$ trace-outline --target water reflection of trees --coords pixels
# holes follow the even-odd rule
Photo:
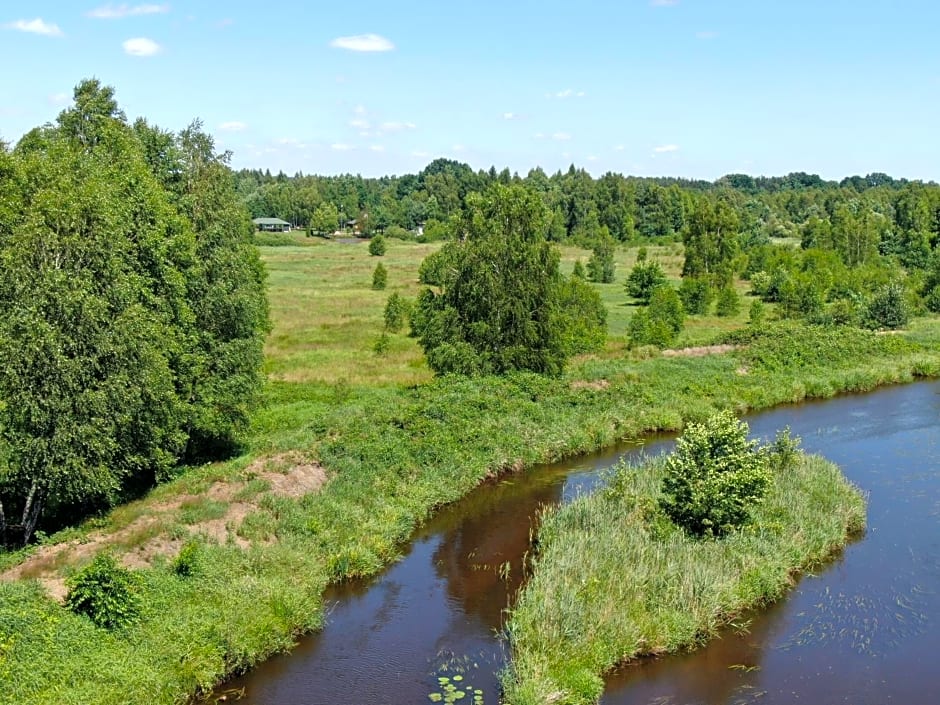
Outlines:
[[[434,527],[442,533],[442,541],[434,555],[435,571],[446,580],[448,598],[458,603],[465,614],[477,616],[487,628],[498,628],[501,624],[502,611],[508,604],[508,599],[519,587],[523,574],[523,559],[529,548],[534,519],[543,506],[557,504],[562,497],[563,477],[558,472],[534,476],[529,474],[508,480],[477,493],[461,503],[459,516],[441,518],[443,526]]]

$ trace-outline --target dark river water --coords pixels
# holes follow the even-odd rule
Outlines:
[[[869,494],[868,533],[818,574],[805,577],[785,600],[753,617],[745,633],[728,633],[694,653],[646,661],[625,667],[608,678],[603,704],[701,705],[827,703],[928,705],[940,702],[940,382],[919,383],[777,409],[747,417],[753,434],[769,438],[785,425],[802,438],[804,447],[840,464],[850,479]],[[627,446],[549,466],[482,487],[442,512],[415,534],[404,558],[378,577],[333,588],[326,595],[328,614],[323,631],[305,638],[290,654],[275,657],[224,688],[244,690],[243,705],[327,705],[343,703],[417,704],[430,702],[429,695],[440,691],[439,677],[461,677],[461,688],[481,691],[483,703],[495,705],[500,697],[496,675],[507,657],[498,636],[504,611],[521,580],[523,560],[540,508],[591,490],[620,457],[668,450],[670,439],[654,437],[641,446]]]

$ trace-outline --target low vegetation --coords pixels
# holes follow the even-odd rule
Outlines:
[[[545,514],[539,533],[534,572],[510,615],[507,629],[512,649],[512,665],[503,677],[507,703],[514,705],[596,703],[603,690],[602,674],[629,659],[693,648],[731,624],[746,624],[748,611],[779,599],[792,585],[798,573],[823,563],[864,527],[865,505],[859,491],[848,483],[836,466],[822,459],[794,452],[791,438],[782,437],[773,449],[756,452],[738,448],[752,459],[763,457],[772,471],[763,502],[746,501],[751,519],[720,538],[698,536],[701,522],[693,521],[691,531],[669,519],[676,499],[662,493],[674,480],[675,464],[688,465],[688,446],[680,445],[677,455],[651,460],[637,467],[621,465],[610,479],[606,489]],[[689,444],[699,446],[705,427],[690,426]],[[737,436],[724,420],[714,425],[722,439]],[[726,498],[714,496],[711,503],[720,509]],[[676,516],[683,525],[688,515]]]

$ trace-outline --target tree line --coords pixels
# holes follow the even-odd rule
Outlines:
[[[27,543],[38,528],[54,528],[74,518],[117,503],[172,475],[180,461],[218,456],[232,449],[260,390],[263,337],[269,327],[264,270],[251,240],[251,221],[236,191],[227,155],[217,153],[212,139],[197,122],[175,134],[138,119],[131,125],[115,101],[113,89],[87,79],[74,90],[74,105],[61,112],[55,123],[34,128],[14,145],[0,148],[0,382],[0,543]]]

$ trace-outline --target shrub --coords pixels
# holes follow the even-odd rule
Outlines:
[[[386,252],[387,246],[385,238],[383,235],[376,235],[369,240],[368,250],[370,255],[375,256],[383,256]]]
[[[389,352],[391,340],[384,330],[379,337],[378,337],[373,345],[373,350],[378,356],[383,356]]]
[[[678,292],[683,305],[684,310],[690,315],[707,315],[713,296],[713,292],[707,280],[703,278],[691,277],[684,277],[681,284]]]
[[[405,320],[408,315],[410,307],[408,301],[396,292],[391,294],[385,306],[384,315],[385,328],[389,331],[396,332],[400,331],[404,325]]]
[[[751,302],[749,313],[749,325],[758,326],[763,322],[765,315],[765,305],[760,299],[756,299]]]
[[[413,233],[398,225],[391,225],[386,229],[385,234],[386,237],[406,241],[415,240]]]
[[[572,278],[575,278],[583,280],[586,279],[586,274],[584,266],[580,259],[575,262],[572,273]]]
[[[68,580],[68,593],[65,604],[71,611],[88,616],[97,626],[107,629],[122,628],[136,621],[140,611],[139,581],[133,573],[119,565],[111,555],[99,554],[92,562]]]
[[[907,324],[910,318],[910,311],[905,300],[905,292],[902,284],[895,282],[885,286],[874,295],[869,304],[867,312],[868,327],[893,329],[900,328]]]
[[[189,539],[182,547],[179,553],[173,562],[172,567],[175,574],[181,577],[189,577],[193,575],[197,572],[201,549],[201,545],[199,541],[195,539]]]
[[[655,288],[666,285],[667,280],[661,266],[656,262],[638,262],[631,271],[625,284],[625,289],[629,295],[648,303]]]
[[[372,280],[372,290],[385,290],[387,283],[387,270],[380,262],[374,270]]]
[[[751,509],[761,502],[772,481],[767,452],[760,449],[756,441],[747,440],[748,426],[728,412],[723,412],[709,418],[702,424],[690,423],[684,433],[677,441],[675,451],[666,459],[661,506],[674,523],[694,536],[721,536],[743,525],[749,519]]]
[[[716,309],[716,314],[720,317],[728,317],[737,315],[740,310],[740,298],[736,290],[731,286],[725,286],[720,289],[717,296]]]

